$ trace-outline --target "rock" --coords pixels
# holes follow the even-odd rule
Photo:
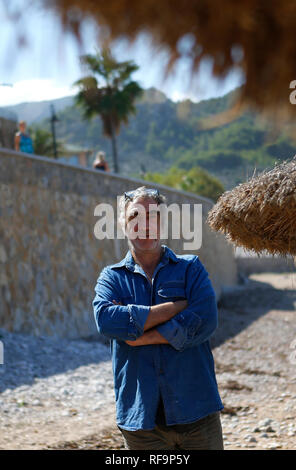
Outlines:
[[[265,427],[270,425],[273,421],[272,419],[268,418],[263,420],[262,420],[258,423],[259,425],[259,427]]]
[[[268,433],[275,433],[275,430],[270,426],[269,426],[264,430]]]
[[[267,446],[267,447],[269,450],[273,450],[282,448],[282,445],[278,443],[272,443]]]

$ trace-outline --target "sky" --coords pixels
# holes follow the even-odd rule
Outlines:
[[[38,8],[36,0],[33,7],[27,8],[28,0],[0,0],[0,20],[1,24],[0,37],[1,44],[0,59],[0,107],[26,102],[49,100],[75,94],[78,90],[71,85],[84,75],[79,62],[79,54],[88,53],[94,54],[97,47],[97,27],[91,22],[85,23],[83,31],[84,50],[80,49],[75,39],[68,33],[63,32],[58,18],[51,13]],[[112,52],[117,60],[132,60],[139,66],[139,70],[133,74],[133,79],[138,81],[143,88],[155,87],[162,91],[173,101],[178,101],[188,98],[196,102],[201,100],[224,95],[241,84],[243,80],[240,70],[235,70],[223,81],[214,79],[211,74],[211,64],[209,60],[203,64],[193,83],[190,83],[189,62],[184,58],[177,65],[167,80],[164,80],[165,65],[168,57],[166,50],[153,48],[151,40],[147,35],[141,34],[132,46],[126,41],[117,41],[112,48]],[[24,14],[20,19],[13,17],[16,5],[24,7]],[[186,37],[181,45],[185,51],[190,39]],[[13,20],[7,18],[7,11],[4,6],[9,9],[9,14]],[[27,45],[19,45],[24,43],[24,38]]]

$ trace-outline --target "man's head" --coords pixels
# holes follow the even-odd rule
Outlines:
[[[137,251],[147,251],[156,249],[160,244],[160,213],[158,209],[158,206],[165,203],[165,197],[159,193],[158,189],[150,189],[143,186],[133,191],[129,191],[124,193],[119,202],[120,212],[119,217],[119,221],[124,232],[127,236],[130,248],[133,248]]]

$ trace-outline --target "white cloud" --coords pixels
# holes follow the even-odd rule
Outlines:
[[[175,102],[182,101],[189,99],[196,102],[200,100],[200,97],[192,93],[188,93],[180,91],[175,89],[175,90],[172,91],[170,95],[170,99]]]
[[[0,106],[7,106],[25,102],[39,101],[55,99],[75,94],[78,91],[70,86],[60,85],[55,81],[50,79],[33,79],[31,80],[25,80],[14,83],[12,87],[4,86],[0,86]]]

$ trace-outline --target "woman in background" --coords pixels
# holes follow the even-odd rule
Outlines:
[[[103,171],[110,171],[108,164],[105,159],[105,153],[101,151],[99,152],[98,152],[95,161],[94,159],[93,165],[94,169],[100,170]]]

